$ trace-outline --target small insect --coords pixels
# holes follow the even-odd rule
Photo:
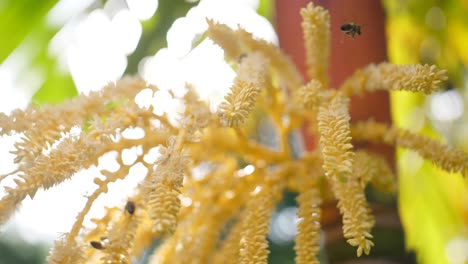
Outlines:
[[[136,207],[134,202],[130,201],[129,200],[126,204],[125,208],[127,212],[131,215],[133,215],[135,211]]]
[[[96,249],[101,250],[105,249],[106,248],[106,244],[108,244],[108,242],[109,242],[107,237],[102,237],[101,236],[100,241],[94,241],[96,240],[90,241],[91,246]]]
[[[353,23],[345,23],[347,24],[343,24],[340,28],[342,32],[343,31],[346,34],[351,35],[351,36],[353,39],[356,34],[359,35],[361,35],[361,27],[359,24]]]
[[[247,57],[247,54],[246,53],[242,53],[242,55],[241,53],[238,59],[238,63],[241,63],[243,59]]]
[[[99,241],[91,241],[90,243],[93,248],[100,250],[105,249],[105,246]]]

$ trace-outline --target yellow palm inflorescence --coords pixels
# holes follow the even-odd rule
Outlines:
[[[327,10],[310,4],[301,11],[311,80],[306,84],[291,59],[273,44],[257,39],[241,28],[234,30],[208,19],[208,36],[225,50],[226,59],[234,64],[237,74],[230,91],[216,112],[211,112],[207,103],[200,100],[191,84],[187,84],[187,93],[181,97],[170,94],[185,104],[185,110],[175,122],[167,116],[154,114],[153,107],[141,108],[132,100],[138,92],[147,88],[157,93],[158,89],[139,79],[126,78],[105,87],[102,91],[80,96],[64,104],[38,108],[31,106],[24,111],[18,110],[9,115],[0,114],[1,134],[21,133],[24,137],[14,145],[18,170],[0,178],[15,177],[16,187],[5,187],[6,193],[0,200],[0,224],[5,224],[27,195],[33,197],[38,189],[48,189],[71,177],[77,172],[99,164],[99,158],[109,152],[116,152],[120,168],[114,172],[103,170],[94,181],[97,187],[78,216],[72,230],[57,241],[48,258],[50,263],[132,263],[156,239],[161,239],[151,258],[151,263],[267,263],[269,220],[284,191],[298,193],[298,232],[295,246],[297,263],[318,263],[321,213],[320,205],[337,200],[337,206],[343,218],[343,235],[349,244],[356,247],[357,255],[369,254],[373,245],[372,228],[375,222],[364,192],[368,184],[374,185],[378,191],[396,192],[396,179],[385,159],[374,153],[354,150],[351,140],[383,143],[413,149],[445,170],[467,174],[468,155],[422,136],[372,121],[350,124],[349,96],[379,89],[429,93],[437,89],[446,78],[446,72],[433,66],[380,64],[368,66],[352,75],[339,90],[329,90],[328,71],[330,18]],[[96,199],[107,192],[110,184],[128,176],[131,168],[142,164],[148,172],[129,198],[132,207],[107,208],[104,217],[93,220],[94,228],[84,228],[83,223]],[[271,120],[277,137],[278,147],[266,146],[249,137],[245,130],[246,122],[255,109],[262,109]],[[304,122],[308,122],[319,140],[319,148],[294,156],[288,136]],[[124,165],[121,152],[133,147],[141,148],[134,163]],[[121,134],[128,128],[140,128],[145,134],[140,138],[126,138]],[[156,161],[147,160],[144,156],[157,146],[160,152]],[[82,128],[78,135],[67,135],[72,127]]]

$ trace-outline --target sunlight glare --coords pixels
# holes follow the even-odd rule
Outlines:
[[[239,3],[249,7],[253,10],[257,10],[259,6],[260,2],[259,0],[237,0]]]
[[[151,106],[153,98],[153,90],[149,88],[146,88],[142,90],[135,96],[135,103],[141,108],[148,108]]]
[[[129,11],[124,9],[118,12],[112,19],[112,27],[114,38],[114,42],[113,44],[118,46],[124,54],[128,55],[132,53],[136,48],[142,33],[142,27],[140,23],[136,17]]]
[[[29,103],[35,92],[40,88],[44,81],[44,74],[36,68],[28,66],[32,64],[32,57],[37,55],[37,51],[34,46],[30,42],[26,40],[9,55],[0,65],[0,86],[4,94],[9,96],[0,96],[0,112],[8,113],[12,110],[18,108],[24,109]]]
[[[184,85],[184,81],[181,77],[180,66],[179,60],[173,55],[170,52],[167,48],[163,48],[158,51],[153,58],[148,61],[145,65],[143,73],[141,73],[145,80],[161,89],[183,89]]]
[[[286,207],[272,216],[271,223],[271,227],[270,234],[267,236],[276,244],[285,244],[289,243],[293,241],[296,235],[296,225],[298,221],[297,214],[298,207]]]
[[[138,127],[128,127],[121,133],[122,137],[127,138],[125,139],[130,139],[134,140],[144,138],[145,134],[145,132],[142,128]]]
[[[142,20],[146,20],[152,17],[156,11],[157,10],[159,1],[157,0],[126,0],[129,9],[138,19]]]
[[[182,196],[184,195],[179,195],[179,197],[181,201],[181,205],[185,207],[188,207],[192,205],[192,199],[190,197]]]
[[[192,45],[197,36],[201,35],[206,28],[205,22],[191,17],[182,17],[177,19],[176,19],[168,31],[166,36],[169,50],[177,57],[181,57],[186,55],[192,49]]]
[[[211,18],[218,22],[225,24],[234,29],[240,26],[249,32],[253,33],[255,37],[277,44],[278,40],[274,29],[270,22],[265,18],[256,13],[253,9],[241,1],[233,0],[202,0],[198,6],[194,7],[188,12],[187,17],[192,17],[203,21],[207,18]]]
[[[62,183],[59,187],[50,189],[46,191],[39,189],[33,199],[28,197],[22,202],[21,209],[14,215],[7,225],[6,229],[16,228],[22,237],[30,243],[41,242],[50,242],[57,238],[60,234],[70,230],[75,220],[77,213],[82,210],[86,199],[82,196],[87,194],[86,190],[94,190],[95,186],[92,181],[90,176],[98,173],[98,169],[95,167],[91,169],[79,172],[73,178]]]
[[[102,10],[95,10],[81,23],[76,27],[76,41],[71,45],[67,51],[68,63],[74,80],[79,92],[87,92],[100,89],[110,81],[118,79],[123,73],[126,67],[127,61],[126,57],[118,47],[113,42],[112,26],[111,21]]]
[[[91,4],[93,4],[94,0],[60,0],[49,12],[46,18],[46,22],[49,26],[56,27],[60,27],[70,21],[70,18],[78,15],[85,11]]]
[[[447,243],[445,251],[446,251],[447,258],[450,262],[452,264],[460,264],[467,263],[468,259],[468,239],[467,239],[463,237],[457,237],[452,239]]]
[[[277,44],[278,40],[272,25],[263,17],[257,14],[252,7],[258,6],[258,1],[210,0],[203,0],[196,6],[190,9],[186,16],[176,20],[168,31],[167,38],[168,47],[158,51],[154,57],[145,61],[140,72],[146,80],[162,89],[175,89],[180,91],[186,82],[194,85],[200,95],[201,99],[209,101],[211,110],[215,110],[229,89],[236,74],[231,67],[224,59],[224,53],[221,48],[208,39],[202,41],[198,44],[199,39],[207,28],[206,18],[212,18],[235,29],[238,25],[253,33],[255,37]]]
[[[228,93],[230,85],[231,85],[235,77],[235,73],[229,64],[224,61],[224,53],[220,47],[208,39],[204,41],[185,58],[183,66],[187,82],[194,84],[201,98],[201,99],[210,101],[212,105],[212,110],[218,106],[223,99],[224,95]],[[200,67],[201,62],[203,62],[203,67]]]
[[[166,113],[170,116],[173,116],[177,111],[179,104],[179,103],[178,99],[174,99],[169,92],[163,90],[155,92],[153,100],[153,106],[154,108],[153,113],[160,116]]]
[[[251,174],[255,171],[255,167],[252,165],[250,164],[244,167],[244,168],[237,171],[236,174],[237,177],[244,177]]]
[[[434,94],[431,98],[430,103],[431,108],[430,109],[431,113],[431,117],[438,121],[453,121],[461,117],[464,110],[463,99],[457,89],[453,89],[447,91]]]
[[[124,149],[121,151],[121,155],[122,163],[125,165],[130,165],[134,163],[138,157],[136,147],[133,147],[129,149]]]

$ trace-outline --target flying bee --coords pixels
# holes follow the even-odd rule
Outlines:
[[[127,212],[131,215],[133,215],[133,214],[135,211],[136,207],[134,202],[132,201],[128,201],[126,204],[125,208]]]
[[[343,24],[340,28],[342,32],[343,31],[346,34],[351,35],[351,36],[353,39],[356,34],[359,35],[361,35],[361,27],[359,24],[353,23],[345,23],[347,24]]]

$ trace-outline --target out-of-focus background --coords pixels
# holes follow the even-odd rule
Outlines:
[[[161,111],[177,110],[177,104],[171,104],[167,90],[182,93],[185,81],[196,85],[202,98],[209,100],[213,109],[219,104],[234,78],[234,71],[224,60],[223,51],[202,35],[207,27],[206,18],[211,18],[235,28],[238,24],[258,37],[274,43],[278,43],[273,23],[275,0],[99,0],[1,0],[0,5],[0,111],[7,113],[16,108],[23,108],[30,104],[59,103],[78,94],[100,89],[104,85],[127,74],[138,74],[163,90],[154,95],[143,92],[135,99],[142,104],[156,104]],[[446,143],[468,151],[468,73],[468,0],[386,0],[382,1],[387,13],[387,37],[389,61],[400,64],[417,63],[430,63],[449,70],[450,82],[444,90],[430,96],[415,95],[407,93],[392,93],[392,112],[395,123],[402,127],[437,138]],[[468,204],[467,183],[458,175],[451,175],[436,169],[412,152],[399,150],[400,191],[400,212],[405,215],[406,244],[434,263],[463,263],[468,260]],[[33,201],[26,199],[21,208],[2,231],[0,238],[0,263],[42,263],[53,240],[71,228],[74,218],[85,202],[85,195],[93,190],[93,170],[81,173],[63,184],[46,192],[39,191]],[[272,217],[270,235],[271,263],[293,263],[294,255],[292,248],[295,233],[296,209],[294,197],[289,195]],[[137,167],[127,182],[118,182],[110,186],[108,194],[98,200],[91,214],[98,216],[103,212],[97,209],[120,202],[128,191],[140,179]],[[14,135],[0,137],[0,175],[14,170],[12,159],[8,152],[12,148]],[[129,153],[123,158],[131,160],[135,154]],[[112,170],[113,163],[109,162],[106,168]],[[12,183],[7,180],[1,183],[6,186]]]
[[[400,92],[391,93],[393,122],[398,126],[435,138],[446,144],[468,151],[468,53],[468,35],[468,1],[463,0],[425,1],[415,0],[401,1],[383,0],[387,16],[387,32],[388,54],[391,62],[399,64],[421,63],[434,64],[449,71],[449,81],[443,90],[429,96]],[[453,175],[436,168],[413,152],[399,149],[398,153],[399,185],[399,211],[405,231],[405,245],[416,250],[420,263],[468,263],[468,182],[459,175]]]

